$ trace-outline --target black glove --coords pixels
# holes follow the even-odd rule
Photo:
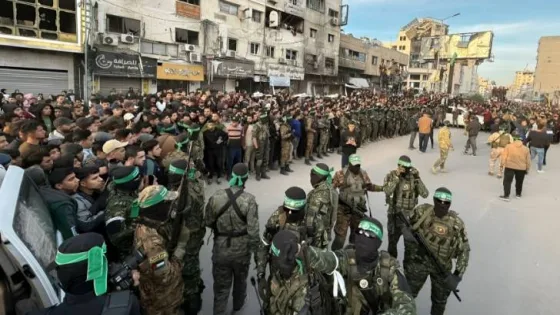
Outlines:
[[[363,183],[362,185],[362,189],[366,190],[371,191],[374,189],[374,185],[371,183]]]
[[[257,276],[258,280],[258,289],[260,298],[264,301],[266,300],[267,296],[268,287],[268,283],[265,278],[265,276],[263,273],[259,273]]]
[[[414,167],[411,171],[411,174],[415,177],[413,178],[419,179],[419,171],[415,168]]]
[[[452,291],[456,291],[459,284],[462,279],[457,273],[456,271],[454,274],[452,274],[448,275],[445,279],[445,283],[448,289]]]
[[[413,235],[413,234],[410,230],[410,229],[405,226],[404,225],[401,229],[402,234],[405,241],[413,243],[418,244],[417,240],[416,239]]]

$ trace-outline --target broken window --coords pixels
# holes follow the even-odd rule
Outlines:
[[[107,31],[115,33],[127,34],[140,35],[140,21],[138,20],[112,15],[107,14]]]
[[[45,8],[39,8],[39,28],[42,30],[56,31],[57,30],[56,19],[56,10]]]
[[[199,44],[199,32],[187,30],[185,29],[175,28],[175,41],[179,43],[184,43],[188,44],[197,45]]]
[[[76,1],[74,0],[58,0],[58,7],[61,9],[72,11],[75,11],[76,9]]]
[[[335,65],[335,60],[332,58],[326,57],[325,60],[325,68],[330,69],[334,69]]]
[[[60,27],[60,32],[75,34],[76,32],[76,27],[75,14],[61,11],[60,14],[60,21],[59,19]]]
[[[25,26],[34,27],[35,25],[36,15],[36,11],[34,6],[27,5],[18,3],[17,5],[16,3],[16,13],[17,25],[21,25]]]

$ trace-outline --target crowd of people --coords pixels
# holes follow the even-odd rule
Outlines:
[[[202,306],[201,294],[205,287],[200,275],[199,253],[207,227],[214,232],[214,314],[224,314],[233,282],[234,311],[240,310],[245,302],[249,262],[252,254],[257,264],[259,295],[268,314],[298,314],[308,301],[308,292],[324,297],[325,280],[317,274],[302,278],[292,271],[314,269],[320,274],[338,273],[352,281],[365,300],[349,294],[343,307],[335,303],[306,306],[318,314],[341,314],[355,309],[370,310],[375,314],[415,314],[414,300],[429,274],[432,279],[432,314],[443,314],[448,295],[455,291],[467,267],[469,247],[463,223],[450,208],[452,193],[443,186],[434,192],[434,206],[418,208],[418,197],[429,195],[408,155],[398,159],[397,169],[388,173],[382,186],[371,183],[356,149],[371,142],[410,134],[410,150],[419,134],[418,150],[425,153],[437,127],[440,156],[431,171],[443,171],[451,145],[449,127],[457,124],[458,107],[467,108],[464,118],[467,141],[464,153],[476,155],[478,134],[482,129],[492,132],[487,142],[492,148],[489,175],[494,175],[494,166],[498,160],[498,177],[504,176],[504,200],[508,200],[511,184],[515,176],[517,197],[521,197],[523,175],[530,169],[531,157],[538,157],[538,171],[542,173],[549,145],[559,140],[560,121],[556,109],[542,105],[527,106],[513,103],[479,103],[435,93],[390,95],[360,89],[348,96],[326,97],[295,97],[286,92],[256,97],[243,92],[196,91],[192,92],[166,90],[153,95],[139,96],[135,94],[95,96],[84,102],[66,93],[47,99],[17,92],[1,95],[0,173],[12,165],[21,166],[40,189],[56,226],[65,240],[59,251],[58,269],[69,273],[60,282],[69,296],[105,294],[85,271],[68,267],[68,254],[84,254],[82,261],[100,251],[114,264],[139,255],[148,259],[132,275],[139,291],[139,302],[130,297],[131,309],[143,309],[146,314],[197,314]],[[247,179],[270,180],[271,170],[288,177],[292,170],[289,165],[299,161],[312,166],[311,181],[315,190],[307,194],[301,187],[287,189],[283,203],[268,221],[260,238],[256,197],[243,190]],[[389,252],[378,251],[384,230],[380,222],[365,215],[367,191],[383,192],[387,195]],[[446,244],[448,252],[441,254],[447,274],[442,275],[435,264],[426,262],[414,235],[425,233],[428,247]],[[405,275],[398,272],[396,245],[402,235],[405,239]],[[325,156],[339,153],[341,170],[332,177],[330,167],[319,161]],[[225,178],[231,188],[220,190],[206,202],[205,185],[220,184]],[[432,223],[449,227],[449,235],[430,234]],[[278,290],[295,276],[301,286]],[[344,248],[348,227],[355,250]],[[97,308],[90,309],[91,314],[100,314],[104,304],[92,299]],[[303,298],[287,300],[284,294],[288,291]],[[297,237],[282,232],[286,229],[296,231]],[[454,273],[451,269],[451,259],[457,260]],[[331,244],[332,252],[320,251]],[[371,301],[365,291],[375,292]],[[310,246],[302,252],[303,240]],[[306,290],[316,284],[319,291]],[[451,110],[453,121],[445,120]],[[367,271],[368,277],[359,274],[358,270]],[[404,289],[407,280],[412,290]]]

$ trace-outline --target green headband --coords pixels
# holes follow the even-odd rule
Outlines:
[[[365,220],[362,220],[359,224],[358,228],[362,230],[364,230],[373,233],[377,238],[382,239],[383,237],[383,233],[382,229],[373,223],[369,221]]]
[[[296,200],[289,198],[285,196],[284,201],[284,205],[286,208],[293,209],[299,209],[306,205],[306,200],[304,199],[300,200]]]
[[[410,162],[405,161],[401,160],[398,160],[398,165],[400,165],[404,167],[412,167],[412,163]]]
[[[243,179],[244,179],[248,177],[248,173],[243,175],[239,175],[232,172],[231,176],[232,176],[230,180],[229,181],[229,185],[232,186],[242,187],[243,185]]]
[[[175,126],[171,125],[173,126],[167,127],[163,127],[163,125],[160,129],[160,131],[167,132],[171,132],[175,131]]]
[[[312,167],[312,171],[318,174],[318,175],[327,176],[327,182],[330,186],[332,183],[332,178],[333,180],[332,173],[335,170],[332,168],[331,167],[328,171],[321,168],[317,166]]]
[[[169,169],[169,173],[177,175],[184,175],[186,170],[178,168],[172,165],[170,165]]]
[[[55,258],[55,263],[59,266],[61,266],[78,263],[87,260],[88,265],[87,268],[87,276],[86,281],[93,281],[95,294],[98,296],[105,294],[107,290],[108,263],[105,255],[106,251],[106,245],[104,242],[103,245],[93,247],[86,252],[74,253],[62,253],[58,251]]]
[[[273,242],[271,245],[271,250],[273,254],[277,257],[280,255],[280,251],[274,244]]]
[[[191,133],[197,132],[200,131],[200,127],[195,127],[197,128],[187,128],[188,132]]]
[[[136,218],[139,214],[140,208],[148,208],[152,206],[156,205],[165,200],[165,198],[168,194],[168,190],[164,187],[162,187],[161,191],[157,194],[141,202],[137,199],[132,203],[131,210],[131,215],[130,213],[131,218]]]
[[[113,177],[113,180],[115,184],[122,184],[130,182],[137,178],[140,172],[138,167],[135,167],[133,172],[132,172],[128,175],[126,177],[117,179]]]
[[[259,117],[262,119],[266,118],[269,116],[267,114],[263,114]]]
[[[181,142],[177,142],[176,145],[177,149],[180,150],[181,150],[184,145],[189,143],[189,138],[187,138]]]
[[[361,166],[361,159],[358,155],[354,154],[349,157],[349,163],[352,165],[360,164]]]
[[[447,201],[451,202],[452,200],[452,194],[450,193],[440,191],[436,191],[433,197],[443,201]]]

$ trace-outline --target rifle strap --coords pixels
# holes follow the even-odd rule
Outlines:
[[[243,189],[241,189],[234,194],[230,188],[229,188],[225,190],[225,191],[229,199],[228,203],[232,205],[238,217],[245,223],[247,222],[247,218],[246,217],[241,211],[236,201],[239,196],[243,193]]]
[[[432,213],[431,207],[430,210],[425,211],[420,218],[412,227],[412,228],[414,231],[418,230],[418,229],[426,220]]]

